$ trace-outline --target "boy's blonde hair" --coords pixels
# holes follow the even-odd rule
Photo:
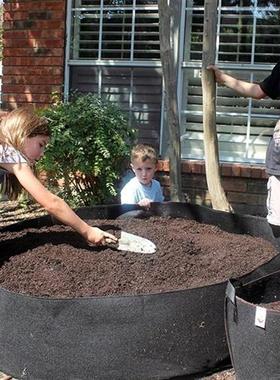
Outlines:
[[[148,145],[144,144],[138,144],[132,148],[131,155],[131,162],[136,161],[134,160],[139,159],[143,162],[144,162],[147,160],[151,160],[153,164],[155,164],[156,165],[158,161],[155,149]]]
[[[34,109],[24,107],[13,110],[2,119],[0,126],[0,144],[4,146],[8,145],[13,147],[21,152],[24,142],[27,137],[34,137],[38,135],[48,136],[48,138],[51,134],[47,119],[36,114]],[[8,172],[1,187],[1,192],[7,195],[9,199],[16,200],[22,191],[22,187],[16,177]]]

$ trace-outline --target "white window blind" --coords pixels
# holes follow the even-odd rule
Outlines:
[[[71,11],[71,30],[69,58],[69,89],[85,92],[92,92],[119,104],[128,114],[131,126],[138,129],[138,137],[141,142],[153,145],[158,149],[160,140],[160,135],[162,80],[160,61],[159,24],[157,0],[146,1],[142,0],[73,0]]]
[[[75,6],[72,10],[73,14],[72,21],[72,35],[71,58],[76,59],[122,60],[132,61],[135,60],[160,60],[160,51],[158,29],[159,22],[158,15],[157,1],[153,1],[133,0],[129,1],[121,0],[118,1],[114,0],[109,1],[75,0]]]
[[[217,38],[217,65],[233,76],[251,82],[258,82],[268,76],[273,66],[280,58],[280,48],[279,7],[276,1],[239,0],[241,1],[225,0],[219,2],[218,13]],[[220,159],[224,161],[231,161],[257,163],[263,163],[267,145],[275,124],[280,115],[280,102],[267,99],[256,101],[236,95],[232,90],[219,86],[217,93],[217,110],[216,125],[218,134]],[[204,158],[202,116],[202,92],[200,72],[201,66],[203,31],[203,1],[191,1],[187,1],[185,31],[184,65],[183,74],[184,81],[182,101],[182,153],[184,158]]]
[[[89,92],[98,93],[109,101],[117,103],[123,110],[127,112],[131,126],[139,128],[138,138],[144,143],[157,147],[159,142],[159,131],[161,108],[162,77],[160,69],[135,67],[134,68],[107,66],[73,66],[71,72],[71,87],[78,89],[82,92]]]
[[[161,83],[158,1],[124,0],[73,0],[71,11],[71,23],[69,56],[70,88],[77,88],[82,91],[92,91],[121,103],[129,112],[141,131],[143,137],[155,142],[159,140],[159,125],[161,108]],[[279,0],[218,0],[217,51],[216,62],[218,66],[236,77],[249,81],[261,81],[269,74],[273,66],[280,58]],[[274,126],[280,114],[280,102],[269,99],[258,101],[242,98],[229,89],[219,86],[217,93],[217,128],[221,161],[264,163],[266,147]],[[202,115],[202,91],[200,74],[202,53],[204,6],[204,0],[187,0],[181,2],[186,6],[181,10],[185,16],[181,31],[183,42],[179,44],[181,51],[179,94],[181,118],[182,158],[204,159]],[[163,134],[163,142],[169,140]]]

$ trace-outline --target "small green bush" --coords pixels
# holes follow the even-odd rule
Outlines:
[[[126,167],[132,143],[135,137],[135,131],[129,127],[125,113],[116,105],[91,94],[82,95],[74,94],[71,100],[65,103],[59,102],[40,112],[49,119],[52,132],[51,142],[47,146],[45,154],[39,165],[39,170],[47,170],[50,186],[74,207],[108,203],[113,202],[116,195],[116,186]],[[60,186],[57,185],[60,180]]]

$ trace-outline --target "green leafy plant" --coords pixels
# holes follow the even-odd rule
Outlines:
[[[91,94],[74,94],[69,102],[57,102],[52,106],[40,112],[48,118],[52,132],[52,138],[46,149],[45,154],[39,164],[39,170],[47,170],[49,185],[74,207],[113,202],[117,193],[116,186],[127,165],[132,143],[135,137],[135,131],[129,126],[125,113],[116,105]]]

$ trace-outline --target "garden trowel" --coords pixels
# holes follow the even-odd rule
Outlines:
[[[121,230],[121,235],[116,244],[114,243],[106,244],[109,246],[116,249],[124,251],[128,251],[137,253],[150,254],[155,253],[156,249],[156,247],[154,243],[147,239],[133,234],[122,231]]]

